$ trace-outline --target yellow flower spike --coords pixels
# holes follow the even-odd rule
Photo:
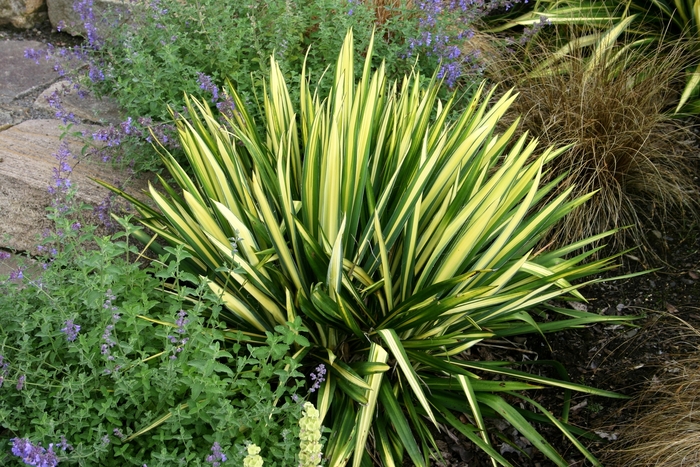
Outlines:
[[[264,462],[262,458],[259,454],[261,450],[256,444],[251,444],[247,447],[248,453],[244,460],[243,465],[245,467],[262,467]]]
[[[299,423],[301,430],[299,435],[300,439],[299,467],[315,467],[321,465],[322,455],[322,448],[320,443],[321,433],[321,421],[319,412],[311,402],[304,403],[304,414]]]

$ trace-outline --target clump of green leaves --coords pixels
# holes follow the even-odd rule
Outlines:
[[[428,76],[441,67],[441,62],[453,64],[448,79],[453,86],[471,86],[478,74],[473,57],[461,52],[459,46],[470,37],[470,25],[487,12],[482,3],[441,8],[434,2],[414,2],[403,0],[384,5],[380,2],[355,0],[202,0],[195,2],[161,0],[130,3],[127,18],[108,32],[110,36],[94,40],[91,36],[108,30],[88,29],[90,73],[83,82],[98,93],[115,97],[130,115],[169,120],[167,106],[181,110],[183,93],[196,94],[201,84],[198,79],[203,73],[220,86],[229,79],[252,110],[256,108],[255,96],[261,93],[265,76],[269,73],[268,58],[272,54],[289,80],[298,84],[302,65],[306,59],[308,71],[318,79],[334,59],[348,28],[353,28],[359,49],[366,50],[373,30],[377,31],[376,53],[387,61],[387,74],[394,79],[415,68]],[[292,97],[296,102],[300,96],[292,90]],[[78,0],[80,6],[90,2]]]
[[[406,454],[416,466],[425,466],[436,447],[431,430],[446,426],[459,432],[501,465],[511,465],[494,446],[485,418],[503,417],[557,466],[569,464],[539,433],[531,421],[545,421],[555,425],[588,460],[597,463],[567,423],[569,390],[619,397],[614,393],[529,373],[508,362],[483,362],[472,359],[468,351],[486,339],[557,331],[589,323],[626,320],[567,308],[555,300],[582,300],[580,279],[614,268],[613,258],[585,262],[597,251],[587,246],[607,233],[542,252],[534,249],[549,228],[593,195],[569,199],[571,189],[546,201],[561,178],[540,186],[545,167],[566,150],[549,148],[538,154],[537,145],[525,136],[512,141],[517,123],[497,135],[496,126],[515,98],[509,93],[490,106],[491,93],[482,100],[483,85],[453,124],[446,119],[455,100],[440,101],[438,80],[411,75],[399,82],[388,83],[383,63],[373,70],[371,43],[356,85],[353,34],[349,32],[341,49],[330,93],[312,92],[302,67],[298,110],[294,105],[280,65],[272,58],[264,101],[265,133],[260,132],[241,95],[233,87],[227,91],[236,108],[221,126],[205,101],[187,100],[188,118],[177,119],[180,141],[190,163],[191,176],[163,149],[161,157],[176,185],[162,181],[162,192],[149,188],[157,209],[111,187],[136,204],[143,224],[167,241],[192,255],[182,266],[204,279],[226,306],[219,316],[251,339],[261,339],[275,327],[301,319],[308,331],[309,346],[297,356],[308,370],[323,363],[328,373],[319,385],[317,405],[322,421],[332,429],[325,453],[331,466],[381,464],[397,465]],[[558,416],[522,392],[542,388],[563,391],[566,401]]]
[[[0,278],[0,464],[9,466],[22,464],[10,451],[17,443],[48,448],[51,442],[61,464],[114,466],[129,465],[170,466],[177,465],[213,465],[206,459],[215,454],[229,458],[231,465],[242,465],[246,444],[252,442],[261,447],[266,466],[296,465],[299,451],[299,425],[306,391],[298,363],[289,356],[308,343],[301,335],[304,329],[298,320],[265,335],[260,343],[252,348],[243,334],[228,331],[219,323],[219,300],[180,266],[191,257],[183,248],[168,248],[168,257],[144,265],[132,239],[137,230],[125,220],[120,221],[126,229],[110,237],[99,237],[80,215],[81,209],[70,202],[60,202],[51,215],[56,227],[45,238],[40,256],[27,260],[12,276]]]

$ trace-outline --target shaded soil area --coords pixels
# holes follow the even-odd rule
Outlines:
[[[0,40],[21,40],[28,41],[32,40],[46,43],[50,43],[57,47],[67,47],[82,44],[83,38],[72,36],[68,34],[55,31],[48,20],[33,28],[29,29],[17,29],[7,25],[0,26]]]

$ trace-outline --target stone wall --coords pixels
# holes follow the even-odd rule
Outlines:
[[[74,4],[76,0],[0,0],[0,25],[10,25],[16,28],[27,29],[34,27],[49,19],[53,28],[58,29],[73,35],[81,35],[85,33],[79,13],[74,10]],[[115,21],[122,21],[128,16],[127,11],[129,0],[92,0],[92,11],[95,17],[95,25],[98,31],[104,31],[113,26]]]
[[[27,29],[32,27],[46,20],[47,16],[47,6],[44,0],[0,0],[0,26],[10,25],[16,28]]]

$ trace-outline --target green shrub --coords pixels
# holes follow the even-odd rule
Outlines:
[[[348,28],[353,28],[359,48],[366,50],[374,27],[381,38],[375,46],[378,54],[386,60],[388,76],[402,76],[414,66],[430,75],[444,60],[457,66],[449,78],[453,85],[470,85],[474,80],[473,56],[448,56],[450,43],[456,47],[467,39],[470,24],[482,14],[478,7],[442,8],[437,13],[404,0],[392,5],[356,0],[202,0],[195,2],[164,0],[131,3],[129,16],[136,20],[119,24],[104,38],[98,38],[98,29],[92,27],[90,0],[78,0],[76,4],[86,18],[90,71],[83,83],[102,94],[114,96],[130,115],[168,119],[167,105],[179,110],[183,103],[183,93],[198,93],[198,87],[209,90],[209,82],[220,85],[230,79],[243,99],[255,112],[255,95],[262,91],[263,80],[268,73],[268,58],[272,53],[288,79],[298,84],[300,70],[305,59],[310,73],[318,80],[328,65],[333,62]],[[361,66],[361,56],[356,63]],[[429,39],[422,39],[429,32]]]
[[[261,447],[266,466],[295,466],[299,451],[299,421],[302,416],[304,379],[290,353],[307,342],[297,334],[303,330],[298,321],[267,334],[262,345],[247,347],[242,336],[225,330],[219,323],[220,304],[206,289],[182,282],[191,279],[179,266],[190,257],[182,248],[169,249],[173,262],[140,264],[132,239],[135,229],[122,220],[128,231],[102,238],[94,236],[94,228],[67,219],[72,209],[52,215],[57,224],[44,243],[46,270],[35,264],[0,280],[0,465],[87,465],[211,466],[227,457],[230,465],[242,465],[246,444],[252,442]],[[35,449],[47,463],[23,463],[11,452]],[[165,286],[171,293],[160,293]]]
[[[114,10],[106,10],[103,17],[96,16],[92,0],[75,0],[74,8],[81,18],[86,40],[82,46],[71,49],[25,50],[25,56],[38,62],[42,55],[57,57],[56,70],[73,80],[74,85],[117,100],[128,118],[120,124],[101,129],[92,136],[103,159],[130,164],[139,171],[160,169],[152,151],[144,149],[144,139],[150,141],[153,136],[167,146],[170,133],[168,106],[179,111],[184,106],[183,94],[209,94],[211,106],[224,113],[230,110],[230,104],[220,98],[219,88],[228,80],[233,83],[252,114],[260,121],[261,104],[254,96],[262,94],[264,78],[268,72],[267,59],[273,52],[286,77],[296,84],[292,89],[291,100],[298,105],[299,70],[306,59],[308,72],[326,93],[333,81],[322,78],[326,69],[334,60],[347,28],[353,27],[359,47],[366,49],[373,31],[377,31],[375,50],[386,62],[388,77],[400,77],[414,68],[429,76],[436,68],[449,87],[460,90],[461,102],[467,103],[481,70],[478,49],[463,47],[472,35],[471,26],[491,8],[509,0],[484,3],[453,2],[448,5],[432,1],[382,0],[202,0],[195,2],[175,0],[154,0],[114,4]],[[71,113],[62,108],[59,94],[55,93],[47,100],[64,122],[76,120]],[[65,67],[65,59],[84,61],[80,66]],[[173,143],[169,148],[180,161],[180,154]],[[360,68],[362,58],[358,57],[355,64]]]
[[[513,143],[514,124],[500,136],[493,131],[515,97],[507,94],[489,108],[489,95],[480,103],[482,87],[455,123],[445,123],[453,101],[438,102],[439,87],[434,78],[423,87],[420,75],[407,76],[400,84],[387,82],[383,64],[371,72],[372,47],[368,49],[359,84],[355,84],[352,32],[347,35],[338,59],[333,86],[327,97],[310,90],[304,69],[301,75],[300,108],[295,110],[278,63],[273,58],[264,99],[265,133],[259,133],[242,97],[232,88],[228,91],[237,108],[222,126],[204,101],[188,100],[188,120],[177,118],[180,141],[190,163],[192,177],[163,149],[162,159],[176,185],[162,181],[162,192],[149,189],[157,210],[134,199],[143,224],[165,240],[191,254],[181,267],[205,279],[227,308],[219,316],[254,342],[284,322],[302,319],[311,345],[297,354],[308,374],[322,363],[327,373],[316,374],[318,410],[331,432],[325,452],[329,466],[356,465],[399,465],[405,453],[416,466],[428,465],[429,454],[436,451],[431,428],[444,426],[459,432],[499,463],[511,465],[494,447],[484,418],[503,417],[555,464],[569,465],[539,434],[530,421],[543,420],[556,425],[591,462],[596,462],[566,423],[568,401],[559,418],[522,392],[545,387],[563,389],[567,402],[570,389],[612,397],[616,394],[512,368],[514,363],[473,361],[467,352],[484,339],[555,331],[606,320],[623,320],[565,308],[553,300],[583,300],[574,281],[612,268],[612,259],[583,263],[595,250],[569,257],[603,235],[547,251],[533,249],[549,228],[592,195],[569,200],[570,189],[534,210],[555,188],[560,179],[540,187],[544,165],[560,156],[564,150],[547,149],[535,157],[536,144],[523,137]],[[467,414],[463,423],[455,414]]]

